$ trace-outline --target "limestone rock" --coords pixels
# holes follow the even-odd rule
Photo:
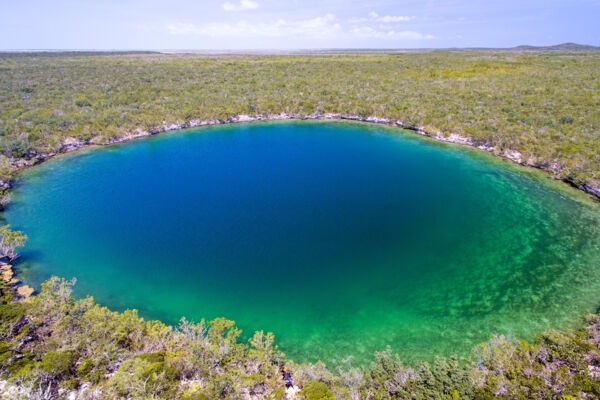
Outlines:
[[[17,294],[21,297],[25,299],[29,298],[33,293],[34,291],[35,290],[27,285],[24,285],[17,288]]]
[[[8,270],[4,270],[0,273],[3,280],[7,282],[10,282],[13,277],[14,274],[12,270],[10,269]]]

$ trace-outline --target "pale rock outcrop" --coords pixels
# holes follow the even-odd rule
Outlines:
[[[27,299],[34,293],[34,289],[28,286],[29,285],[24,285],[17,288],[17,294],[22,298],[26,300]]]
[[[5,282],[10,283],[11,279],[13,279],[13,277],[14,273],[13,273],[12,269],[5,269],[0,272],[0,275]]]
[[[514,162],[521,164],[523,160],[523,157],[521,153],[515,150],[511,150],[509,149],[504,151],[503,155],[507,158]]]

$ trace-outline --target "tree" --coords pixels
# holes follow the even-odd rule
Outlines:
[[[10,225],[0,226],[0,255],[7,258],[10,262],[18,257],[16,250],[19,247],[23,247],[28,238],[22,231],[13,231],[10,229]]]

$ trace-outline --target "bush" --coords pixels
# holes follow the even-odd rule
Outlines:
[[[64,377],[69,376],[76,357],[75,353],[71,351],[50,351],[43,355],[40,365],[40,369],[46,373],[54,377]]]
[[[26,136],[20,136],[13,138],[8,141],[5,146],[5,150],[9,156],[18,158],[25,157],[33,148],[29,142]]]
[[[315,381],[309,381],[304,387],[301,392],[302,398],[306,400],[334,400],[333,393],[329,389],[326,384],[321,382]]]
[[[90,101],[88,99],[84,98],[81,98],[77,100],[76,99],[75,104],[79,107],[91,107],[92,105]]]

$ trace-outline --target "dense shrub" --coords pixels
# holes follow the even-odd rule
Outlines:
[[[316,381],[309,381],[304,387],[301,392],[302,398],[306,400],[334,400],[333,393],[330,391],[325,383]]]
[[[124,135],[139,128],[151,131],[164,124],[229,117],[240,114],[278,114],[282,112],[304,115],[318,112],[383,117],[425,127],[428,131],[466,135],[479,142],[521,152],[525,162],[553,167],[559,176],[567,176],[575,182],[590,182],[600,187],[600,52],[567,53],[435,51],[418,53],[341,55],[335,56],[220,56],[148,54],[108,54],[102,57],[73,53],[0,55],[0,149],[8,156],[24,157],[32,150],[42,152],[59,150],[66,138],[105,141]]]
[[[246,344],[239,340],[240,332],[232,321],[222,319],[194,324],[183,319],[177,328],[140,318],[135,311],[116,313],[95,304],[90,298],[75,300],[70,295],[73,283],[54,278],[44,284],[40,293],[28,302],[15,302],[6,283],[0,283],[0,397],[5,398],[66,398],[76,396],[93,399],[234,399],[243,398],[266,399],[466,399],[600,399],[600,316],[590,315],[582,330],[552,331],[539,335],[532,344],[507,336],[496,336],[474,349],[471,359],[460,361],[456,358],[438,358],[432,363],[404,364],[389,348],[376,354],[370,367],[351,367],[351,358],[328,368],[323,362],[298,364],[286,360],[275,344],[273,335],[258,331]],[[294,387],[286,389],[284,374],[290,373]]]

